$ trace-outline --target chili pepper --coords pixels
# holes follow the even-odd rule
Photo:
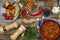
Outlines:
[[[43,10],[43,8],[41,6],[38,11],[29,15],[33,16],[37,16],[41,14]]]

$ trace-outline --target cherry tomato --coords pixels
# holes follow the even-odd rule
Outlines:
[[[9,17],[7,16],[6,15],[5,20],[9,20]]]
[[[8,15],[5,13],[3,13],[2,16],[6,17]]]
[[[13,16],[9,16],[9,20],[13,20]]]

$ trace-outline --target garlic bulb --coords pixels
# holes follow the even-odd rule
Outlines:
[[[60,7],[53,7],[52,12],[55,14],[59,13],[60,10],[59,9]]]

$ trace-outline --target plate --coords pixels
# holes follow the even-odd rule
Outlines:
[[[41,15],[36,13],[38,12],[40,7],[39,2],[37,2],[37,7],[31,11],[29,11],[29,15],[33,16],[34,14],[38,14],[35,16]]]
[[[19,12],[18,12],[17,16],[14,17],[13,20],[5,20],[3,16],[2,15],[4,12],[5,14],[5,9],[3,7],[4,2],[6,2],[6,0],[2,0],[4,1],[0,2],[0,21],[5,22],[13,22],[18,18],[19,14]],[[19,11],[19,8],[19,7],[17,3],[15,3],[15,5]],[[12,0],[7,0],[7,1],[11,2],[15,2]]]
[[[28,14],[31,16],[35,16],[33,15],[37,16],[41,14],[37,12],[40,10],[40,5],[38,1],[39,0],[36,0],[37,6],[31,10],[29,10],[30,9],[32,8],[27,8],[26,6],[28,5],[22,0],[22,2],[21,2],[24,6],[24,7],[28,9],[28,10]],[[30,7],[30,6],[29,5],[29,7]],[[41,11],[41,13],[42,13],[42,12]]]

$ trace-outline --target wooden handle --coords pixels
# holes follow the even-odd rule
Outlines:
[[[15,28],[18,28],[18,24],[15,22],[7,26],[4,27],[6,27],[6,31],[8,31]]]
[[[25,31],[27,29],[22,25],[18,28],[20,29],[17,29],[15,33],[14,33],[9,37],[13,40],[16,39],[19,35]]]
[[[3,27],[0,27],[0,34],[3,34],[4,32]]]

